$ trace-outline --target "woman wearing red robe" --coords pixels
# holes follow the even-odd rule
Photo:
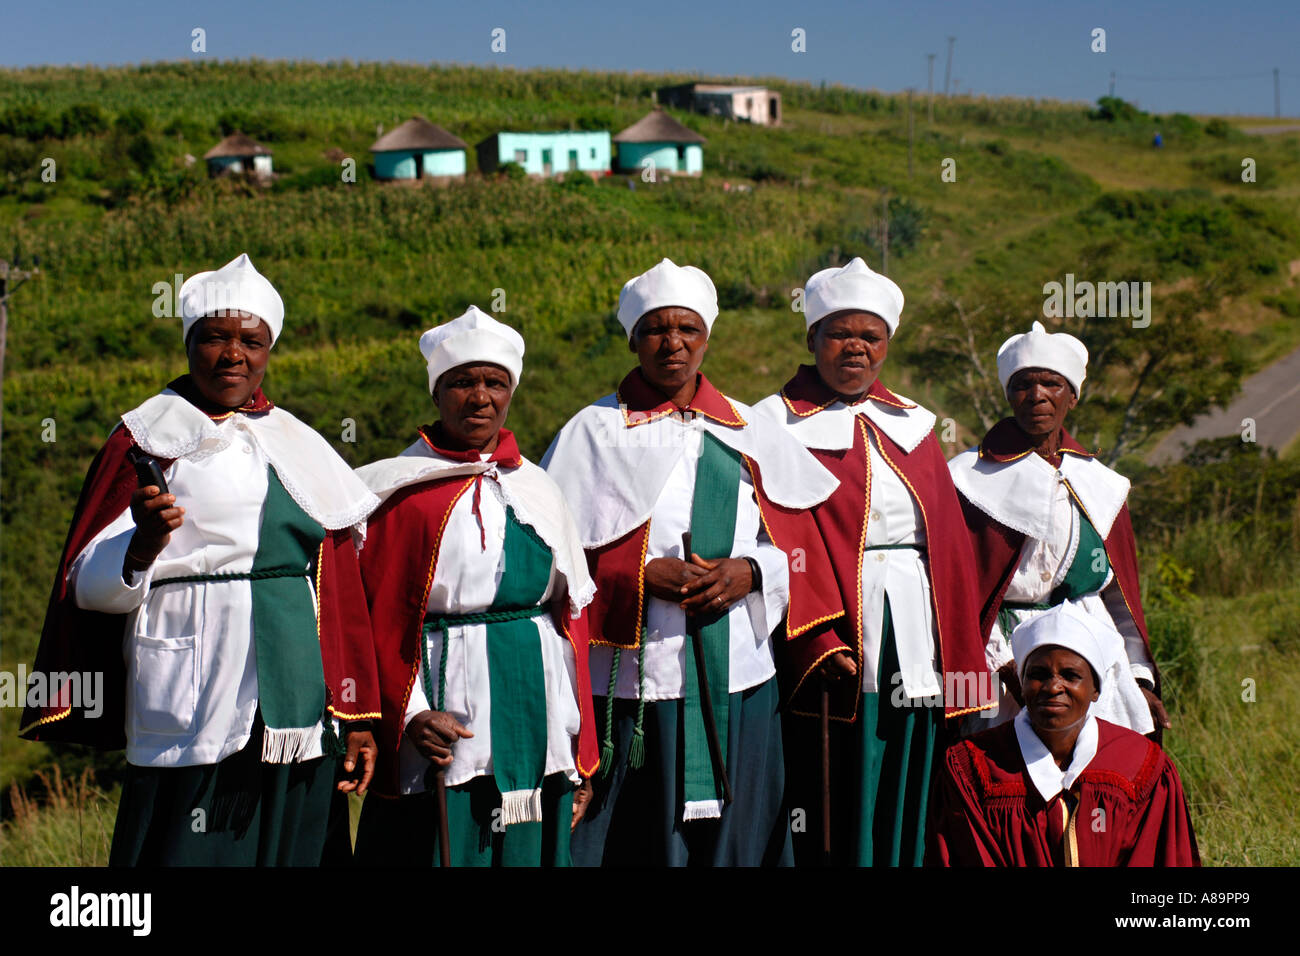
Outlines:
[[[1179,774],[1159,745],[1126,728],[1098,719],[1090,711],[1103,685],[1100,675],[1113,673],[1102,622],[1067,602],[1021,625],[1013,632],[1012,643],[1026,706],[1013,720],[984,731],[948,749],[935,800],[927,864],[949,866],[1197,866],[1201,865]]]
[[[839,481],[839,488],[811,512],[833,566],[833,580],[847,612],[830,627],[792,635],[777,646],[788,715],[785,730],[791,806],[810,808],[808,827],[794,839],[797,863],[816,861],[821,827],[819,721],[821,687],[828,687],[832,861],[849,865],[920,865],[923,855],[927,797],[946,731],[960,716],[992,707],[994,681],[985,664],[969,542],[963,533],[960,505],[934,432],[934,413],[888,390],[878,379],[904,305],[898,285],[856,259],[842,268],[823,270],[809,279],[805,292],[806,343],[816,359],[757,407],[796,437]]]
[[[1008,719],[1016,712],[1015,662],[1011,658],[1007,639],[1014,627],[1067,600],[1102,623],[1115,668],[1094,713],[1143,734],[1171,726],[1159,695],[1159,676],[1150,651],[1139,591],[1136,546],[1126,499],[1130,481],[1101,463],[1074,440],[1064,427],[1065,419],[1078,402],[1089,356],[1082,342],[1067,333],[1049,333],[1036,321],[1029,333],[1010,337],[997,352],[998,374],[1014,415],[997,423],[976,447],[957,455],[949,464],[971,537],[988,664],[1002,675],[1007,687],[996,721]]]

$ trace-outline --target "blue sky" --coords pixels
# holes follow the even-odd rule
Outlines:
[[[1234,9],[1219,2],[1058,2],[1054,0],[987,2],[820,2],[816,0],[754,0],[744,3],[709,0],[607,0],[603,2],[412,2],[408,0],[273,0],[213,3],[14,0],[0,17],[0,65],[117,64],[192,58],[191,29],[206,30],[207,57],[464,63],[777,76],[891,90],[927,86],[925,53],[935,53],[935,86],[942,89],[948,36],[957,36],[952,74],[961,92],[1091,101],[1106,93],[1111,70],[1117,72],[1116,93],[1151,110],[1272,115],[1274,66],[1281,68],[1282,115],[1300,116],[1300,2],[1267,0]],[[1090,51],[1092,29],[1106,29],[1106,53]],[[491,30],[506,30],[506,53],[491,52]],[[806,53],[792,52],[791,30],[806,30]]]

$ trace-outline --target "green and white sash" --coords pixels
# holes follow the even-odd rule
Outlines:
[[[730,557],[734,542],[741,463],[740,455],[706,432],[702,437],[691,515],[692,550],[708,561]],[[684,821],[720,817],[723,805],[721,786],[714,773],[707,739],[700,692],[700,681],[693,648],[688,646],[685,653],[684,722]],[[729,699],[729,633],[728,609],[696,617],[691,623],[700,630],[705,668],[723,765],[727,765]]]

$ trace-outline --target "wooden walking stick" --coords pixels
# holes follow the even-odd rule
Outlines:
[[[725,763],[722,758],[720,743],[712,706],[711,694],[707,676],[701,630],[695,617],[687,613],[687,625],[692,644],[697,670],[706,738],[716,780],[720,782],[725,803],[730,804],[733,800]],[[689,563],[691,558],[691,532],[687,531],[682,534],[684,560]]]
[[[820,740],[821,762],[822,834],[822,866],[831,866],[831,835],[830,814],[831,808],[830,775],[829,701],[830,695],[829,680],[822,676],[820,683]]]
[[[439,854],[440,866],[444,868],[450,868],[449,826],[445,778],[445,769],[436,765],[431,765],[425,776],[426,788],[432,783],[432,788],[434,792],[438,815],[438,826]]]

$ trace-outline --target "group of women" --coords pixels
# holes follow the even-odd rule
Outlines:
[[[260,387],[285,314],[281,297],[244,254],[220,269],[191,277],[180,291],[189,372],[124,416],[91,466],[57,573],[35,669],[53,674],[105,670],[111,699],[95,721],[66,692],[25,714],[24,736],[126,748],[129,765],[111,851],[112,864],[719,865],[1191,865],[1199,862],[1178,775],[1154,738],[1168,725],[1142,616],[1126,481],[1087,453],[1063,427],[1084,381],[1088,353],[1077,339],[1035,326],[1000,349],[997,368],[1013,414],[949,464],[933,432],[936,416],[879,381],[905,302],[899,286],[858,259],[807,280],[804,312],[810,356],[778,393],[751,407],[723,395],[700,370],[719,311],[714,285],[702,270],[665,260],[624,284],[617,314],[637,363],[613,392],[579,411],[557,434],[539,467],[523,457],[505,419],[522,376],[525,343],[517,332],[474,307],[420,337],[437,422],[417,427],[405,452],[352,471],[319,435],[265,397]],[[368,790],[352,847],[343,793]]]

